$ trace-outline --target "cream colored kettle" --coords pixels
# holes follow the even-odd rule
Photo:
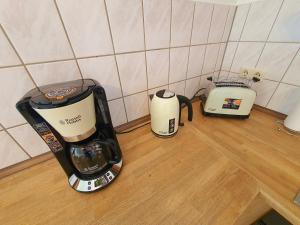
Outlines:
[[[188,120],[192,122],[193,112],[192,105],[190,100],[186,97],[181,95],[177,95],[169,90],[161,90],[150,96],[151,101],[150,108],[151,124],[151,128],[154,133],[159,136],[166,137],[170,137],[176,134],[178,130],[178,126],[182,126],[184,125],[181,121],[181,106],[184,102],[188,108]]]

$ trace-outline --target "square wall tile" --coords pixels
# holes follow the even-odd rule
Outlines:
[[[170,31],[171,9],[171,0],[153,0],[149,1],[148,0],[144,1],[143,0],[144,12],[145,33],[146,49],[150,49],[163,48],[169,47],[170,43]]]
[[[271,30],[273,24],[281,6],[283,0],[267,0],[263,1],[260,1],[252,3],[246,23],[243,32],[241,39],[241,40],[246,41],[265,41],[267,38]]]
[[[120,83],[119,80],[118,73],[114,56],[105,56],[107,57],[102,57],[82,59],[78,60],[79,65],[82,72],[83,78],[90,78],[98,81],[105,89],[106,95],[108,100],[114,99],[118,98],[122,96]]]
[[[155,94],[157,91],[166,89],[167,91],[168,89],[168,85],[165,85],[163,86],[151,89],[148,90],[148,95]]]
[[[271,80],[280,81],[298,50],[300,46],[300,44],[277,43],[267,43],[257,66],[257,68],[262,69],[264,72],[264,77]],[[299,66],[298,71],[300,71],[300,67]],[[300,62],[299,60],[298,65]]]
[[[199,77],[191,78],[193,79],[186,80],[185,95],[187,98],[191,99],[194,95],[200,88],[200,75]]]
[[[113,100],[108,102],[110,113],[112,121],[114,127],[116,127],[123,124],[127,123],[127,121],[125,109],[122,97],[121,99],[119,99]]]
[[[50,150],[48,146],[42,139],[29,124],[27,124],[13,128],[7,130],[13,137],[25,150],[32,157],[48,152]]]
[[[138,0],[129,0],[125,1],[113,0],[106,0],[108,14],[112,33],[115,50],[117,53],[144,50],[144,37],[143,24],[142,5],[142,1]]]
[[[223,61],[222,66],[222,70],[230,71],[231,67],[238,44],[238,42],[228,42],[227,45],[226,50]]]
[[[257,96],[255,100],[255,104],[265,107],[278,86],[278,82],[267,80],[264,79],[259,82],[253,84],[252,87],[257,93]]]
[[[276,91],[272,97],[271,100],[267,106],[267,108],[280,112],[284,114],[288,114],[293,108],[295,105],[299,103],[300,95],[300,87],[290,85],[282,83],[280,83],[280,84]]]
[[[206,46],[205,58],[203,67],[202,72],[202,74],[205,74],[210,73],[215,71],[215,68],[218,56],[220,44],[211,44]]]
[[[207,43],[211,20],[212,16],[213,8],[213,4],[211,4],[196,2],[195,9],[194,19],[192,35],[191,43],[194,45]]]
[[[220,71],[218,77],[219,75],[219,78],[223,79],[227,79],[229,72],[227,71]]]
[[[205,51],[206,46],[204,45],[199,45],[197,46],[191,46],[190,51],[189,61],[187,77],[189,78],[194,77],[201,75],[202,68],[203,66]]]
[[[237,7],[236,6],[233,6],[229,7],[229,10],[224,31],[222,38],[222,42],[227,42],[229,37],[229,35],[231,31],[233,23],[233,21]]]
[[[21,64],[21,63],[18,57],[14,51],[12,47],[7,39],[1,29],[0,30],[0,50],[1,48],[0,55],[0,67],[8,66],[13,65],[17,65]]]
[[[300,24],[300,1],[290,0],[285,0],[278,16],[278,18],[275,23],[269,38],[270,41],[297,42],[300,42],[300,28],[299,30]]]
[[[291,84],[298,85],[300,86],[300,51],[299,49],[297,56],[296,56],[288,70],[283,79],[283,83],[284,82]]]
[[[168,84],[168,80],[169,60],[169,49],[165,49],[163,50],[148,51],[146,52],[147,58],[147,62],[148,82],[148,88],[153,88],[164,85]]]
[[[229,40],[232,41],[239,41],[241,36],[242,31],[247,17],[250,8],[250,4],[244,4],[246,5],[241,5],[237,7],[236,15],[235,16],[230,34]]]
[[[178,95],[184,95],[185,89],[185,81],[182,81],[180,82],[169,84],[169,90],[170,90]]]
[[[37,85],[40,86],[48,84],[55,83],[63,82],[72,80],[81,79],[80,73],[76,64],[75,60],[72,60],[68,61],[62,61],[50,63],[28,65],[27,68],[32,76]]]
[[[256,64],[263,49],[264,45],[264,43],[246,42],[240,42],[238,46],[238,48],[235,55],[231,70],[233,72],[239,73],[242,67],[243,68],[251,68],[255,67]]]
[[[225,29],[226,20],[229,12],[230,7],[225,5],[217,5],[217,3],[214,7],[213,13],[210,30],[209,34],[208,43],[217,43],[222,41],[222,37]]]
[[[234,80],[235,81],[240,79],[240,74],[238,73],[233,72],[229,72],[228,75],[227,79],[232,80]],[[243,78],[242,81],[244,81]]]
[[[148,97],[147,91],[145,92],[144,92],[133,95],[128,96],[124,98],[125,105],[127,114],[128,122],[132,121],[136,119],[140,118],[149,114]]]
[[[57,0],[58,7],[60,11],[65,26],[73,47],[76,56],[79,57],[91,56],[108,54],[112,54],[113,52],[112,44],[110,34],[105,8],[104,1],[102,0],[91,0],[87,1],[75,0]]]
[[[147,90],[147,80],[146,73],[145,56],[145,52],[141,52],[139,53],[125,54],[117,55],[117,61],[119,69],[120,77],[123,93],[124,96]]]
[[[15,0],[2,0],[0,3],[0,20],[2,25],[25,63],[45,61],[71,58],[73,55],[66,36],[53,0],[46,0],[42,1],[38,0],[21,1]],[[12,11],[13,6],[13,13],[7,13]]]
[[[25,120],[21,114],[16,109],[15,105],[23,96],[26,93],[34,87],[34,85],[25,70],[23,66],[17,67],[6,68],[0,69],[0,104],[1,108],[0,113],[0,122],[5,128],[20,124],[25,122]]]
[[[173,47],[180,46],[184,46],[190,44],[190,40],[191,34],[192,24],[194,9],[194,5],[195,3],[191,1],[179,0],[175,0],[173,1],[172,2],[172,10],[171,31],[171,46]]]
[[[29,159],[28,155],[24,153],[24,152],[16,143],[5,131],[1,131],[0,134],[0,169],[2,169],[11,165],[18,163],[27,159]]]
[[[189,49],[188,47],[185,47],[181,48],[172,48],[170,51],[170,68],[169,83],[172,83],[183,80],[186,78],[187,66],[188,59]]]

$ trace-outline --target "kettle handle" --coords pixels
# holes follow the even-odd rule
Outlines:
[[[181,95],[177,95],[177,96],[179,103],[180,107],[179,108],[179,126],[184,126],[184,123],[181,123],[181,112],[182,108],[181,107],[182,103],[186,104],[188,108],[188,120],[191,121],[192,121],[193,115],[193,110],[191,100],[186,97]]]

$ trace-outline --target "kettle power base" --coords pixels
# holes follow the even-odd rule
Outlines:
[[[205,116],[212,117],[228,118],[241,119],[248,119],[250,116],[250,114],[246,115],[241,115],[227,114],[213,113],[207,112],[204,110],[204,106],[202,102],[200,104],[200,110],[201,110],[203,115]]]
[[[102,175],[94,179],[87,180],[83,180],[79,178],[74,174],[71,175],[68,180],[69,183],[72,188],[79,192],[93,192],[101,189],[111,184],[116,178],[119,174],[121,170],[122,166],[122,161],[121,159],[119,163],[115,164]]]
[[[156,133],[151,129],[152,133],[157,137],[162,138],[167,138],[165,139],[170,138],[176,135],[178,131],[178,130],[172,134],[170,135],[160,135]]]

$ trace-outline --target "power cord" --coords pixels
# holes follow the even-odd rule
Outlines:
[[[193,100],[196,96],[197,98],[197,94],[198,95],[200,91],[205,90],[207,89],[205,88],[201,88],[198,90],[197,91],[190,100]]]
[[[294,134],[288,130],[286,129],[285,129],[284,125],[284,121],[280,120],[277,120],[276,122],[278,131],[282,131],[281,130],[287,134],[291,136],[295,136],[295,134]]]
[[[149,124],[150,124],[150,121],[137,127],[133,128],[129,130],[122,131],[120,132],[115,130],[115,133],[118,134],[125,134],[130,133]],[[193,100],[198,95],[200,91],[204,90],[207,88],[202,88],[198,90],[197,91],[190,100]],[[183,106],[183,107],[184,108],[186,105]]]
[[[127,130],[120,132],[115,130],[115,133],[118,134],[126,134],[136,130],[145,126],[151,123],[149,122],[151,121],[148,122],[137,127],[133,128],[129,130]]]

